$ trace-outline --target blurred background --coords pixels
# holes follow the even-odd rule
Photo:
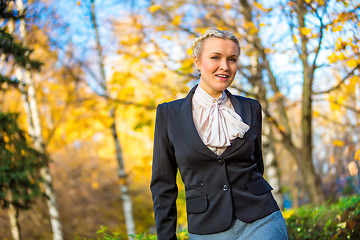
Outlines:
[[[160,103],[181,98],[198,82],[197,71],[193,65],[191,46],[193,40],[210,28],[232,31],[240,40],[241,52],[238,74],[229,90],[235,94],[258,99],[263,107],[263,152],[266,178],[274,188],[273,193],[282,209],[295,209],[304,204],[318,204],[336,200],[340,197],[360,193],[359,165],[360,161],[360,6],[359,0],[276,0],[272,1],[236,0],[82,0],[0,0],[0,148],[0,239],[55,239],[96,238],[96,231],[104,226],[123,235],[155,231],[150,190],[153,138],[156,107]],[[179,228],[186,228],[185,195],[183,185],[179,176],[178,218]]]

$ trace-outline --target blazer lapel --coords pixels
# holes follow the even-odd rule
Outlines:
[[[204,144],[199,135],[196,128],[193,120],[192,109],[192,98],[194,93],[197,86],[196,84],[191,90],[187,96],[184,100],[179,113],[179,127],[180,133],[184,137],[184,141],[192,148],[197,151],[210,157],[217,157],[217,155],[213,152]]]
[[[251,107],[249,102],[247,101],[241,101],[233,95],[226,89],[225,91],[231,102],[235,110],[240,116],[242,118],[243,122],[250,126],[251,124]]]
[[[235,110],[240,116],[242,118],[243,122],[250,126],[250,129],[244,134],[243,138],[237,138],[232,141],[231,146],[230,146],[219,156],[224,156],[228,155],[232,153],[242,146],[245,143],[250,131],[252,130],[251,119],[252,114],[251,111],[251,106],[249,101],[241,101],[241,99],[237,98],[231,94],[228,90],[225,90],[227,95],[229,98]]]

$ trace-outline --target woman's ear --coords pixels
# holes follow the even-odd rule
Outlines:
[[[199,58],[195,56],[194,57],[194,63],[196,67],[196,68],[200,70],[200,65]]]

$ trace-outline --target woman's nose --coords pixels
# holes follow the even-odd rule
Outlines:
[[[228,70],[229,68],[228,63],[225,59],[225,61],[222,61],[220,67],[220,69],[224,70]]]

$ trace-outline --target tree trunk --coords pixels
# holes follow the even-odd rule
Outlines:
[[[273,144],[273,135],[271,123],[267,119],[266,115],[263,113],[263,122],[262,141],[263,157],[265,168],[265,175],[271,186],[274,188],[273,195],[281,209],[283,208],[283,198],[281,190],[281,186],[279,166],[278,166],[275,152],[275,148]],[[259,55],[255,48],[253,49],[253,53],[250,57],[250,71],[251,75],[248,80],[253,86],[253,92],[257,97],[263,108],[268,109],[268,102],[266,98],[266,89],[263,84],[262,77],[262,73],[263,69],[259,61]],[[254,41],[255,36],[248,31],[248,37],[250,42]]]
[[[276,103],[277,116],[279,120],[276,125],[282,137],[282,143],[294,158],[300,169],[304,186],[309,196],[310,201],[317,204],[322,201],[323,197],[319,182],[317,179],[313,164],[312,163],[312,132],[311,123],[312,119],[311,112],[311,107],[312,81],[308,80],[313,78],[309,72],[309,68],[304,67],[304,75],[302,117],[302,144],[300,148],[296,147],[291,136],[291,130],[288,117],[285,106],[286,106],[284,97],[281,93],[277,84],[277,80],[271,69],[265,50],[256,32],[251,35],[250,41],[248,36],[246,36],[249,43],[252,44],[259,54],[262,59],[263,64],[267,72],[269,79],[269,83],[276,97],[275,105]],[[252,8],[249,4],[247,0],[239,0],[243,10],[242,13],[244,16],[246,21],[253,24]],[[304,42],[302,47],[305,54],[306,54],[306,42]],[[300,56],[304,64],[304,58],[307,62],[307,57],[303,55]]]
[[[323,201],[323,193],[321,189],[321,184],[315,172],[312,160],[312,93],[313,95],[312,88],[314,70],[308,63],[308,53],[307,48],[308,40],[307,36],[300,31],[301,43],[301,47],[300,58],[303,65],[303,82],[302,105],[302,117],[301,121],[302,139],[302,154],[301,158],[303,163],[300,169],[303,174],[305,186],[308,191],[311,202],[318,204]],[[307,4],[301,0],[297,2],[297,17],[300,29],[305,28],[305,20],[306,8],[304,4]]]
[[[135,224],[133,216],[132,203],[131,197],[129,193],[128,186],[127,178],[124,167],[124,163],[122,151],[120,142],[117,134],[116,123],[115,108],[114,108],[110,110],[110,115],[112,119],[113,123],[111,126],[111,130],[114,142],[115,143],[116,157],[118,164],[119,168],[118,171],[118,175],[120,184],[119,189],[120,187],[122,201],[125,220],[127,232],[128,235],[135,235],[136,233]]]
[[[128,183],[127,176],[125,172],[124,162],[121,145],[119,139],[117,132],[116,117],[116,108],[114,105],[109,112],[109,116],[112,122],[110,128],[114,142],[115,148],[116,159],[118,163],[119,189],[120,187],[122,201],[127,234],[135,236],[136,232],[135,221],[134,221],[131,197],[129,193]],[[99,65],[101,76],[101,80],[100,84],[103,89],[105,97],[108,97],[109,95],[106,84],[106,80],[104,62],[102,48],[99,35],[96,19],[94,0],[91,0],[91,19],[95,33],[96,41],[97,45],[96,49],[98,54],[99,60]],[[113,104],[110,101],[109,104]]]
[[[10,203],[9,205],[8,214],[10,223],[10,227],[12,238],[14,240],[21,240],[20,227],[18,220],[18,213],[19,215],[18,209],[17,207]],[[9,196],[10,194],[10,201],[12,200],[12,196],[10,191]]]
[[[46,156],[46,151],[43,146],[43,142],[42,131],[40,123],[40,119],[38,110],[34,86],[31,74],[29,71],[25,71],[25,76],[21,69],[17,69],[17,77],[20,82],[20,88],[22,95],[26,112],[28,114],[29,126],[29,134],[33,140],[35,149],[41,153],[42,153],[43,157]],[[52,185],[52,179],[47,163],[40,171],[42,177],[44,181],[43,183],[46,195],[53,235],[53,240],[63,240],[62,226],[60,222],[59,212],[58,212],[55,195]],[[23,18],[20,22],[20,37],[22,38],[24,43],[26,43],[26,34],[25,21]],[[24,8],[22,0],[16,0],[17,9],[20,13],[23,12]]]

